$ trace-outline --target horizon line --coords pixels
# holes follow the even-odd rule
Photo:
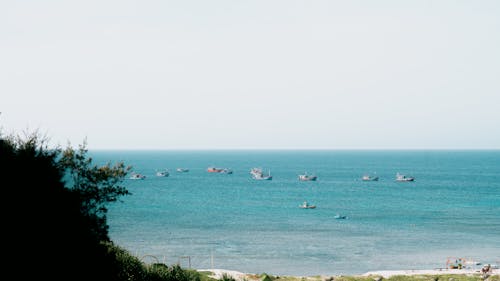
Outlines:
[[[87,147],[87,149],[92,150],[104,150],[127,151],[260,151],[289,151],[293,150],[298,151],[495,151],[500,150],[500,148],[93,148]]]

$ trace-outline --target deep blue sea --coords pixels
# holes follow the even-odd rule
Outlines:
[[[156,258],[161,262],[195,268],[220,268],[246,272],[285,275],[354,274],[375,270],[426,269],[445,267],[448,257],[460,257],[486,263],[500,264],[500,151],[291,151],[224,151],[95,151],[91,153],[97,163],[122,161],[147,177],[143,180],[126,180],[122,183],[132,194],[111,205],[108,216],[110,236],[112,240],[146,262],[152,262]],[[255,166],[271,171],[273,181],[255,181],[248,172]],[[305,172],[318,175],[316,182],[300,182],[297,175]],[[395,182],[396,172],[415,176],[415,182]],[[233,174],[207,173],[208,166],[233,169]],[[360,181],[363,173],[376,173],[380,179],[375,182]],[[171,175],[167,177],[155,177],[155,170],[167,168]],[[316,205],[317,209],[302,209],[298,207],[304,200]],[[347,215],[347,219],[341,220],[333,218],[337,214]],[[180,167],[190,169],[187,173],[175,172]]]

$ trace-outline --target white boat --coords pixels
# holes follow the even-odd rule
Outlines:
[[[250,170],[250,174],[253,176],[257,175],[261,175],[263,172],[262,173],[262,168],[253,168]]]
[[[156,172],[156,176],[161,177],[168,177],[169,175],[169,174],[168,170],[161,170],[163,171],[158,171]]]
[[[261,168],[254,168],[249,172],[252,174],[252,178],[256,180],[272,180],[272,177],[269,170],[267,175],[264,175]]]
[[[317,176],[313,175],[307,175],[307,173],[303,173],[305,174],[299,175],[299,180],[302,181],[315,181],[317,180]]]
[[[413,177],[411,177],[398,173],[396,175],[396,181],[402,182],[413,181],[414,181],[415,178]]]
[[[142,180],[146,178],[147,177],[143,175],[138,173],[132,173],[129,179],[136,180]]]
[[[316,207],[316,205],[311,205],[306,201],[304,201],[300,206],[299,204],[299,208],[306,209],[315,209]]]
[[[233,172],[231,169],[225,168],[221,170],[220,173],[228,174],[232,174]]]
[[[377,176],[373,176],[366,174],[362,176],[362,181],[378,181],[379,177]]]
[[[348,216],[337,214],[333,217],[336,219],[346,219],[347,217]]]
[[[185,168],[177,168],[176,171],[178,172],[182,172],[180,173],[185,172],[189,172],[189,169]]]
[[[272,175],[271,177],[270,172],[268,175],[258,174],[260,175],[255,175],[254,174],[253,179],[258,180],[272,180]]]

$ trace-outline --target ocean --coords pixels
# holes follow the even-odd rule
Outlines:
[[[123,161],[137,172],[147,176],[144,180],[127,179],[122,183],[132,194],[110,204],[108,216],[109,233],[112,240],[146,262],[161,262],[199,269],[219,268],[251,273],[266,273],[278,275],[323,275],[358,274],[376,270],[429,269],[445,267],[448,260],[460,258],[485,263],[500,264],[500,151],[449,151],[445,150],[381,151],[306,150],[302,151],[247,150],[235,151],[216,150],[212,151],[90,151],[96,163]],[[259,166],[274,177],[271,181],[251,179],[250,169]],[[394,177],[398,172],[416,177],[414,182],[397,182]],[[233,174],[207,173],[208,166],[232,169]],[[317,181],[299,182],[298,175],[303,173],[316,174]],[[360,179],[364,173],[376,174],[380,180],[367,182]],[[156,177],[155,171],[167,168],[171,174],[167,177]],[[305,201],[318,207],[314,209],[302,209],[298,206]],[[178,173],[175,168],[188,168],[190,172]],[[334,219],[337,214],[345,215],[347,219]]]

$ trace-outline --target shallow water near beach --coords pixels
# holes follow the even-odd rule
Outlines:
[[[122,161],[133,166],[133,170],[146,176],[144,180],[126,180],[122,183],[132,194],[109,206],[108,220],[110,236],[113,241],[147,262],[179,263],[183,266],[195,268],[223,268],[244,272],[286,275],[355,274],[376,270],[427,269],[445,267],[448,257],[460,257],[486,263],[500,264],[500,151],[271,151],[92,151],[91,155],[97,163]],[[252,179],[249,170],[254,167],[262,167],[265,171],[269,169],[273,177],[272,181],[257,181]],[[318,175],[316,182],[300,182],[297,175],[305,172]],[[395,176],[399,172],[416,177],[414,182],[395,182]],[[233,169],[233,174],[207,173],[208,166]],[[376,173],[380,181],[367,182],[361,181],[361,176],[366,173]],[[156,177],[155,170],[169,168],[170,177]],[[317,209],[302,209],[298,206],[305,201],[315,205]],[[187,173],[177,173],[175,168],[189,168]],[[346,215],[347,219],[334,219],[336,214]]]

